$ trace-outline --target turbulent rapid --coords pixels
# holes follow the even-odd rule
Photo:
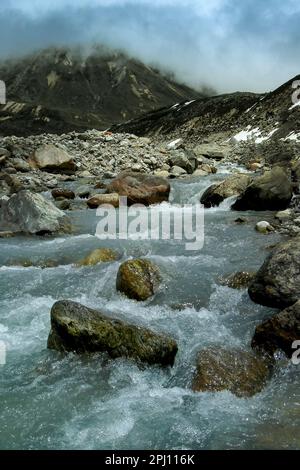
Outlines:
[[[190,387],[195,367],[195,357],[198,351],[206,347],[240,347],[249,351],[254,329],[272,310],[255,304],[250,300],[246,290],[234,290],[219,283],[220,277],[239,271],[255,271],[260,267],[270,249],[281,238],[275,232],[265,236],[254,231],[255,222],[271,218],[270,213],[246,212],[248,224],[236,225],[237,213],[230,211],[231,200],[226,200],[218,208],[205,210],[205,243],[201,251],[185,251],[185,241],[142,240],[138,241],[99,240],[95,236],[97,218],[93,210],[70,211],[75,234],[56,237],[16,237],[0,241],[0,339],[6,346],[6,364],[1,366],[0,397],[1,408],[0,427],[0,448],[6,449],[297,449],[300,443],[299,369],[283,358],[278,361],[273,376],[263,391],[252,398],[239,398],[229,392],[207,393],[194,393]],[[171,336],[176,339],[179,348],[173,368],[142,366],[123,358],[111,359],[105,354],[84,355],[64,354],[46,349],[50,326],[50,311],[53,304],[59,299],[69,299],[90,307],[104,310],[108,314]],[[116,291],[116,276],[121,262],[134,257],[146,257],[159,266],[163,280],[157,295],[141,303],[129,299]],[[227,170],[221,168],[217,175],[172,181],[170,203],[184,204],[199,201],[199,196],[211,183],[221,180]],[[120,260],[89,267],[77,267],[76,263],[98,246],[113,248],[121,254]],[[23,267],[25,261],[52,260],[56,267]]]

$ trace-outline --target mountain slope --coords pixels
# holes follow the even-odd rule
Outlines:
[[[166,138],[172,138],[185,137],[191,140],[200,141],[204,139],[215,140],[232,138],[238,141],[252,141],[257,144],[270,139],[300,140],[300,106],[293,105],[292,96],[295,90],[292,85],[298,80],[300,80],[300,76],[297,76],[274,91],[263,95],[248,93],[238,93],[209,97],[203,97],[192,102],[182,102],[171,107],[166,107],[139,118],[117,126],[113,126],[111,130],[119,132],[132,132],[138,135],[162,135]]]
[[[93,128],[104,129],[114,123],[130,119],[161,107],[170,105],[177,101],[198,98],[201,94],[183,85],[179,85],[159,72],[118,52],[108,52],[99,48],[91,54],[85,57],[77,51],[64,49],[48,49],[21,59],[0,64],[0,78],[6,82],[7,90],[7,104],[0,107],[0,134],[28,135],[44,132],[63,132]]]

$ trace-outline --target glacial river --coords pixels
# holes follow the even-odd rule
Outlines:
[[[243,270],[250,271],[259,269],[273,244],[279,240],[279,234],[261,235],[254,230],[255,222],[271,218],[270,214],[246,213],[248,224],[238,225],[233,222],[240,214],[230,211],[230,201],[225,201],[218,209],[205,210],[205,244],[201,251],[185,251],[185,241],[101,241],[94,236],[97,219],[93,210],[80,210],[69,213],[75,227],[74,235],[53,238],[19,237],[0,241],[0,342],[6,346],[6,365],[0,365],[0,449],[291,449],[300,447],[300,388],[299,368],[283,359],[279,361],[272,378],[264,390],[253,398],[238,398],[230,393],[193,393],[190,388],[197,351],[208,346],[249,348],[255,326],[273,311],[251,303],[246,290],[233,290],[218,283],[219,276]],[[47,349],[51,307],[58,299],[70,299],[130,321],[173,336],[178,342],[179,349],[174,368],[141,367],[126,359],[111,360],[104,353],[91,356],[64,355]],[[149,258],[159,266],[163,277],[163,285],[155,297],[140,304],[128,299],[116,291],[115,284],[119,264],[128,258],[142,256]],[[171,203],[195,203],[206,187],[225,176],[219,173],[213,177],[172,181]],[[97,247],[112,247],[121,253],[120,261],[89,267],[74,267],[75,263]],[[53,260],[59,265],[55,268],[19,267],[25,261]]]

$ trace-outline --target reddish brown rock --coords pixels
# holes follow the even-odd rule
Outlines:
[[[128,205],[139,204],[143,204],[148,206],[154,204],[158,204],[169,199],[170,188],[170,184],[165,178],[139,173],[122,173],[110,183],[107,189],[107,193],[117,193],[121,196],[126,196],[127,198]]]

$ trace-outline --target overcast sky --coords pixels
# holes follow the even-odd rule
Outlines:
[[[126,49],[130,54],[148,63],[155,62],[174,71],[179,79],[195,87],[204,84],[212,86],[221,92],[241,90],[258,91],[266,91],[274,88],[296,75],[300,73],[300,0],[294,0],[30,0],[0,0],[0,56],[5,57],[20,54],[51,45],[70,45],[100,43],[113,47]]]

